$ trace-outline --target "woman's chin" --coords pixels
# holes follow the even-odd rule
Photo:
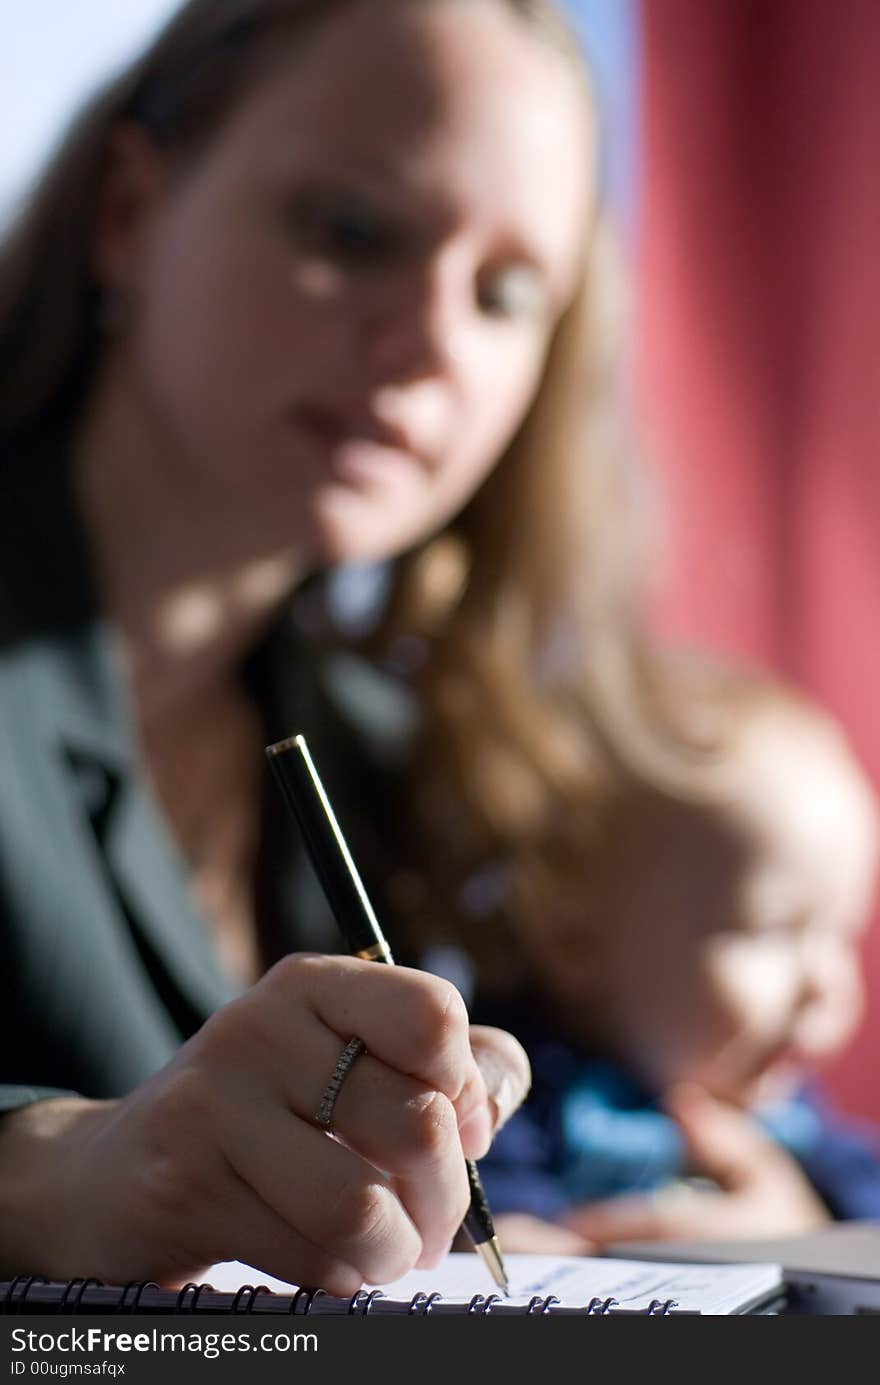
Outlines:
[[[309,526],[309,548],[318,567],[331,567],[351,563],[380,561],[396,556],[416,544],[423,535],[416,523],[407,523],[404,507],[395,503],[392,497],[382,500],[342,487],[335,487],[316,496],[312,504]]]

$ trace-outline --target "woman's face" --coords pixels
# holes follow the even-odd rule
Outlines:
[[[99,246],[98,263],[132,301],[131,320],[111,359],[134,423],[179,487],[211,495],[246,532],[299,546],[310,564],[382,556],[402,550],[442,524],[476,489],[521,421],[536,388],[551,330],[578,285],[586,234],[592,158],[585,98],[566,60],[492,0],[410,6],[354,0],[280,55],[192,162],[168,170],[142,141],[139,159],[154,166],[153,183],[136,216]]]

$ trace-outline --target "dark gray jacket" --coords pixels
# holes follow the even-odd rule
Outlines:
[[[234,996],[237,986],[223,971],[208,929],[189,898],[185,866],[135,764],[132,720],[110,630],[100,614],[68,473],[58,448],[44,446],[0,459],[0,1111],[22,1105],[51,1089],[73,1090],[95,1098],[122,1094],[157,1070],[213,1010]],[[358,727],[352,709],[350,660],[314,658],[286,620],[247,670],[263,715],[266,743],[304,730],[362,864],[377,860],[376,842],[389,812],[383,735],[374,732],[387,717],[380,682],[358,674],[366,725]],[[298,948],[338,950],[339,937],[267,773],[264,855],[267,865],[261,908],[272,924],[271,954]],[[381,896],[381,880],[367,868],[368,887]]]

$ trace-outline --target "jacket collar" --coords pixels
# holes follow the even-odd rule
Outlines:
[[[36,646],[46,650],[47,673],[58,678],[59,693],[50,709],[53,727],[74,745],[119,768],[129,763],[133,729],[122,689],[118,657],[111,631],[101,615],[90,561],[63,446],[51,439],[0,460],[0,648]]]

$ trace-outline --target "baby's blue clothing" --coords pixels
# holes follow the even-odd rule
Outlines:
[[[571,1202],[585,1201],[638,1189],[652,1189],[682,1176],[685,1168],[685,1146],[678,1125],[662,1111],[619,1069],[606,1062],[584,1062],[579,1075],[560,1096],[560,1132],[564,1151],[561,1170],[561,1180]],[[752,1113],[767,1132],[800,1161],[808,1158],[823,1137],[822,1124],[814,1107],[799,1097],[753,1109]]]
[[[687,1174],[681,1131],[644,1089],[612,1062],[590,1057],[519,1014],[476,1012],[481,1021],[500,1024],[516,1033],[530,1054],[534,1086],[526,1103],[503,1128],[480,1167],[487,1196],[495,1211],[524,1211],[552,1220],[574,1204],[636,1191],[649,1191]],[[880,1218],[880,1130],[869,1122],[850,1120],[834,1112],[815,1084],[806,1084],[788,1099],[752,1110],[769,1135],[793,1155],[835,1218]]]

